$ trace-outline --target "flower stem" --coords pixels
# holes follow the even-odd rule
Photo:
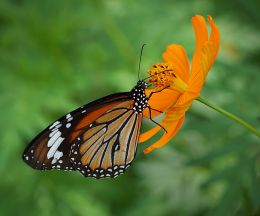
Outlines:
[[[252,133],[256,135],[258,137],[260,137],[260,132],[256,130],[253,126],[249,124],[240,118],[231,113],[226,111],[223,109],[216,106],[212,104],[206,100],[200,97],[199,97],[195,100],[199,101],[204,104],[217,111],[222,114],[238,123],[248,130]]]

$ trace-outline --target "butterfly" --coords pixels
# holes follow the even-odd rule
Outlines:
[[[44,170],[56,169],[65,170],[79,170],[84,177],[104,178],[109,177],[113,178],[125,172],[135,157],[140,130],[143,117],[143,111],[147,108],[151,109],[148,103],[149,97],[146,96],[145,91],[147,85],[144,80],[139,80],[136,85],[130,92],[117,93],[99,99],[89,103],[65,115],[53,123],[34,138],[25,150],[23,154],[23,160],[30,166],[35,169]]]

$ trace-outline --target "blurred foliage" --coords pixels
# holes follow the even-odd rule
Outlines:
[[[164,148],[143,156],[142,149],[156,140],[140,145],[136,159],[129,171],[116,179],[101,180],[85,179],[77,173],[68,173],[57,171],[40,172],[32,170],[22,162],[21,155],[26,145],[36,134],[61,115],[83,104],[113,92],[128,91],[134,86],[137,80],[137,68],[141,43],[148,43],[143,56],[142,69],[142,77],[146,76],[144,71],[153,63],[161,62],[161,54],[169,42],[183,44],[191,58],[194,47],[194,36],[190,20],[192,15],[198,13],[204,15],[211,14],[220,28],[221,34],[221,50],[204,87],[202,96],[241,117],[259,128],[260,122],[259,72],[260,66],[260,29],[259,1],[225,0],[206,1],[194,0],[185,1],[169,0],[164,1],[148,0],[133,1],[127,0],[96,1],[70,0],[1,0],[0,5],[0,70],[1,110],[0,191],[1,195],[0,215],[101,215],[152,215],[260,215],[260,143],[258,139],[233,122],[196,101],[188,114],[184,126],[177,136]],[[151,121],[145,121],[143,131],[152,126]]]

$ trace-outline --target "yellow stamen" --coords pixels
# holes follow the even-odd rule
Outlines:
[[[187,89],[187,85],[174,71],[173,67],[171,63],[168,62],[166,63],[153,64],[152,66],[152,69],[147,71],[151,76],[151,77],[149,80],[150,83],[154,85],[157,89],[169,88],[173,90],[175,90],[181,93],[184,93]]]

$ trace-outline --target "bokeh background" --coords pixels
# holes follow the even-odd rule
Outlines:
[[[35,135],[60,116],[90,101],[115,92],[128,91],[134,86],[137,80],[137,72],[140,49],[143,43],[147,44],[143,55],[141,77],[147,77],[145,72],[151,64],[160,62],[162,53],[168,43],[182,43],[191,59],[195,44],[191,18],[193,14],[212,15],[221,31],[221,48],[215,64],[210,72],[202,92],[203,97],[241,117],[260,129],[260,99],[259,95],[260,71],[260,28],[259,1],[225,0],[191,0],[187,1],[169,0],[164,1],[148,0],[131,1],[127,0],[91,0],[71,0],[0,0],[0,161],[0,215],[62,215],[107,216],[112,215],[135,216],[147,214],[152,216],[177,215],[260,215],[260,143],[258,138],[248,133],[245,129],[216,112],[195,101],[180,132],[167,146],[148,155],[143,155],[142,150],[157,139],[139,145],[137,156],[132,166],[127,173],[115,179],[98,180],[84,178],[78,173],[55,171],[42,172],[33,170],[22,161],[21,156],[25,147]],[[154,125],[150,121],[144,121],[142,130],[146,130]]]

